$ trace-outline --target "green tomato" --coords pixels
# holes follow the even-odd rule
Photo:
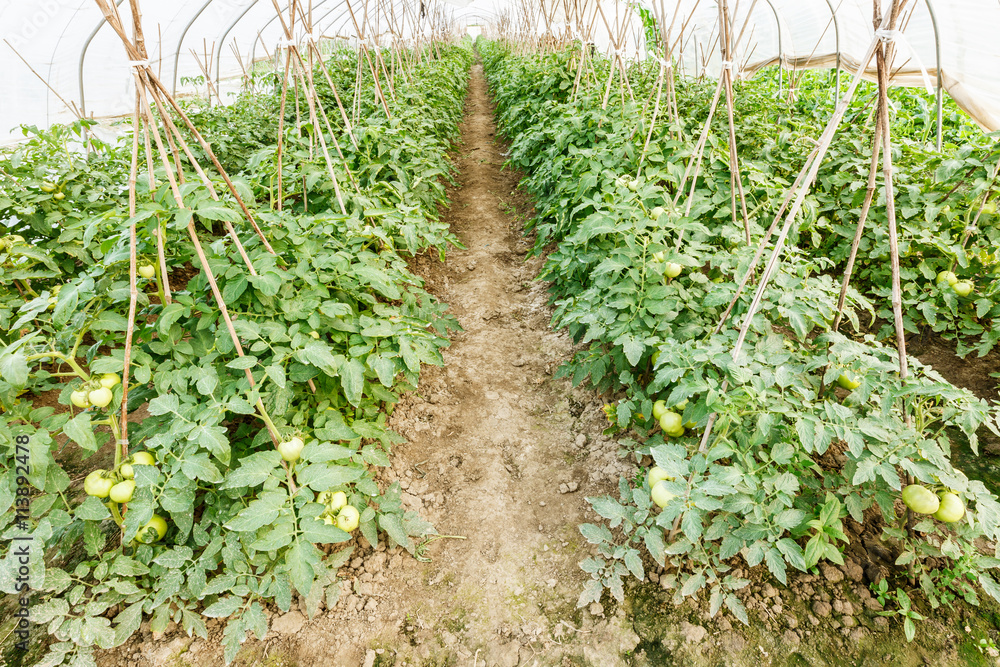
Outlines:
[[[346,493],[342,491],[337,491],[339,492],[332,493],[327,504],[330,510],[336,512],[341,510],[347,506],[347,498]]]
[[[302,439],[296,436],[286,441],[279,443],[278,450],[284,460],[288,462],[294,462],[298,460],[304,447],[304,443]]]
[[[88,391],[81,389],[72,392],[70,397],[73,405],[79,408],[85,409],[90,407],[90,403],[88,399]]]
[[[957,276],[951,271],[946,270],[938,273],[937,275],[936,282],[941,283],[947,282],[951,286],[958,282]]]
[[[650,215],[652,219],[656,220],[665,213],[665,209],[661,206],[657,206],[650,211]]]
[[[664,480],[673,481],[673,477],[669,476],[662,468],[654,465],[647,473],[647,481],[651,489],[656,486],[657,483]]]
[[[114,480],[108,476],[108,471],[101,469],[96,469],[87,475],[84,482],[84,489],[86,494],[99,498],[106,498],[115,484]]]
[[[310,331],[309,335],[314,339],[320,339],[320,335],[317,331],[313,330],[315,331]]]
[[[653,353],[651,360],[654,367],[656,366],[660,357],[660,353],[658,349],[657,351]]]
[[[911,484],[903,489],[902,494],[902,498],[905,505],[911,510],[920,514],[933,514],[938,511],[940,504],[938,497],[924,486],[917,484]]]
[[[664,482],[660,481],[652,487],[651,494],[651,498],[654,503],[662,509],[667,505],[669,501],[673,499],[675,495],[669,491],[668,491]]]
[[[119,469],[120,475],[125,479],[134,479],[134,465],[155,465],[155,458],[149,452],[143,451],[135,453],[124,462]]]
[[[675,437],[681,437],[684,433],[684,429],[682,416],[672,411],[665,411],[659,420],[660,427],[668,436]]]
[[[112,391],[104,386],[89,392],[88,399],[90,403],[99,408],[103,408],[110,404],[113,397]]]
[[[65,198],[65,194],[61,192],[57,192],[53,195],[53,199],[60,201],[64,199]]]
[[[138,267],[138,272],[140,276],[147,279],[151,279],[155,274],[155,269],[153,265],[147,264],[143,264]]]
[[[100,383],[103,388],[111,389],[116,386],[120,383],[120,379],[118,375],[114,373],[103,374],[100,379]]]
[[[110,489],[109,496],[112,501],[119,503],[127,503],[131,501],[133,496],[136,485],[135,481],[130,478],[116,484]]]
[[[360,519],[360,512],[354,507],[350,505],[346,505],[338,512],[336,523],[337,527],[346,532],[351,532],[359,527]]]
[[[964,503],[959,496],[950,492],[941,495],[940,502],[940,506],[933,516],[940,521],[947,523],[957,522],[964,517],[966,510]]]
[[[163,517],[154,514],[152,518],[140,529],[136,536],[136,541],[145,544],[151,544],[163,538],[167,532],[168,526],[166,521]]]
[[[41,190],[46,193],[50,193],[55,191],[57,186],[49,182],[44,182],[40,187]]]
[[[845,373],[840,375],[837,381],[842,388],[849,390],[855,389],[860,386],[860,379],[852,374]]]
[[[682,270],[682,266],[678,264],[671,262],[667,262],[664,271],[664,275],[670,278],[675,278],[681,274]]]
[[[664,413],[668,411],[666,404],[664,400],[658,400],[653,404],[652,411],[652,417],[656,420],[660,420]]]
[[[974,289],[974,285],[971,281],[963,280],[952,284],[952,288],[956,294],[962,297],[966,297],[970,295]]]
[[[133,454],[132,457],[133,463],[137,465],[155,465],[155,458],[149,451],[140,451]]]

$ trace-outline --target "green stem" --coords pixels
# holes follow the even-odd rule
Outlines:
[[[117,503],[110,501],[105,504],[109,509],[112,513],[112,518],[120,528],[122,526],[124,520],[121,515]]]
[[[67,510],[68,511],[72,512],[72,508],[65,496],[63,492],[64,491],[58,491],[59,495],[63,502]]]
[[[121,463],[121,449],[118,445],[118,443],[121,438],[121,433],[117,418],[117,417],[113,412],[109,412],[108,426],[110,426],[115,443],[114,452],[115,450],[115,469],[117,469]]]
[[[16,280],[15,282],[19,284],[25,292],[26,291],[29,295],[37,298],[39,295],[23,280]]]
[[[77,363],[73,357],[56,351],[47,351],[26,356],[26,361],[31,362],[39,359],[48,358],[57,359],[69,365],[75,372],[69,373],[58,374],[61,376],[77,376],[86,381],[90,381],[90,375]],[[77,349],[74,346],[74,351]]]

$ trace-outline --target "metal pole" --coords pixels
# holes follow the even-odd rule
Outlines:
[[[81,109],[81,115],[86,117],[86,108],[84,84],[83,72],[86,55],[92,41],[106,22],[103,16],[100,21],[87,38],[82,48],[78,66],[78,82],[80,93]],[[125,0],[116,0],[115,4],[116,8],[122,4]]]
[[[841,58],[840,37],[839,24],[836,11],[833,7],[831,0],[826,0],[827,3],[830,9],[835,29],[836,51],[836,82],[837,92],[835,96],[835,103],[839,95],[841,79]]]
[[[783,58],[782,35],[781,25],[779,15],[772,1],[770,0],[766,0],[767,4],[770,6],[775,17],[778,34],[778,47],[779,53],[778,57],[779,77],[779,86],[778,97],[780,98],[782,91],[782,62]]]
[[[226,38],[230,32],[235,26],[260,0],[253,0],[226,28],[218,42],[219,46],[219,54],[215,62],[215,73],[216,87],[218,88],[220,84],[220,66],[222,53]]]
[[[195,13],[182,32],[178,40],[174,58],[173,71],[172,94],[176,98],[177,90],[178,68],[180,50],[184,40],[188,31],[193,24],[203,12],[214,0],[207,0],[200,9]]]
[[[935,36],[936,82],[936,147],[938,152],[942,151],[943,133],[942,119],[943,115],[943,75],[941,67],[941,49],[938,25],[931,0],[924,0],[930,16]]]

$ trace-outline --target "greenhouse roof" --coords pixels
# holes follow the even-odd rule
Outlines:
[[[17,137],[19,124],[47,125],[73,120],[77,114],[100,117],[125,114],[133,107],[133,79],[120,40],[107,26],[94,0],[39,0],[23,3],[5,3],[0,14],[7,44],[0,48],[0,61],[8,83],[0,102],[0,139]],[[546,32],[571,37],[587,34],[605,51],[618,47],[633,56],[646,54],[639,15],[615,0],[602,2],[514,3],[504,0],[460,0],[432,5],[431,0],[397,0],[375,3],[314,0],[311,7],[314,38],[375,39],[393,29],[405,38],[430,30],[429,11],[454,18],[458,27],[514,17],[536,34]],[[943,88],[987,130],[1000,130],[1000,51],[994,42],[1000,21],[1000,3],[995,0],[914,0],[907,4],[894,38],[899,52],[893,84]],[[265,58],[284,42],[284,33],[272,0],[178,0],[142,5],[142,18],[152,61],[160,78],[178,91],[207,71],[214,82],[238,75],[249,61]],[[727,4],[739,39],[733,61],[745,75],[778,62],[784,67],[838,67],[853,71],[874,36],[869,0],[741,0]],[[723,63],[718,47],[719,3],[699,0],[645,0],[645,4],[664,19],[678,67],[683,73],[717,75]],[[623,40],[610,40],[608,27],[624,12],[633,15]],[[129,3],[117,0],[121,14],[128,15]],[[874,77],[874,64],[865,75]]]

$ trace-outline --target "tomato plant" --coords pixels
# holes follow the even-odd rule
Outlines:
[[[389,119],[376,102],[370,76],[354,88],[354,52],[336,51],[329,67],[354,103],[356,148],[339,125],[332,126],[344,150],[337,181],[358,184],[345,192],[346,214],[334,202],[331,175],[315,150],[313,130],[296,122],[296,99],[287,105],[282,168],[288,186],[279,193],[274,184],[280,87],[273,78],[228,106],[188,109],[275,251],[264,248],[229,193],[216,199],[185,157],[184,209],[178,207],[160,171],[154,189],[140,169],[137,214],[129,219],[127,183],[131,138],[114,145],[83,137],[87,122],[45,131],[25,130],[29,140],[0,155],[0,217],[13,233],[0,251],[0,440],[6,454],[0,494],[4,535],[28,533],[47,557],[32,562],[33,622],[44,625],[54,639],[47,662],[89,660],[94,648],[121,645],[147,617],[154,631],[174,621],[187,633],[207,637],[206,618],[226,618],[225,659],[231,662],[250,631],[261,639],[266,632],[265,604],[287,610],[300,595],[313,615],[322,601],[335,602],[337,570],[349,555],[352,530],[373,546],[383,539],[411,550],[434,527],[401,505],[399,484],[379,484],[378,471],[400,438],[385,422],[400,393],[417,386],[422,364],[438,364],[455,320],[423,287],[406,262],[419,252],[442,255],[457,241],[439,217],[451,168],[445,155],[461,118],[470,49],[434,43],[398,79]],[[127,412],[145,409],[144,419],[129,419],[129,452],[121,453],[124,346],[129,311],[129,224],[136,224],[138,257],[157,257],[156,237],[165,235],[164,266],[142,260],[130,360]],[[15,523],[15,442],[29,442],[31,521]],[[186,229],[193,221],[243,352],[238,354]],[[0,562],[0,589],[13,593],[18,562],[8,551]],[[329,509],[317,496],[332,488],[337,521],[316,520]],[[231,224],[242,239],[252,274],[225,229]],[[205,172],[217,193],[226,193],[219,172]],[[79,152],[68,143],[87,140],[91,151]]]
[[[978,427],[997,431],[996,409],[910,358],[910,379],[900,381],[896,351],[882,345],[892,328],[864,336],[857,313],[867,311],[890,323],[887,229],[881,207],[875,207],[863,238],[857,279],[848,291],[845,316],[854,338],[833,331],[841,276],[865,189],[868,147],[849,131],[839,134],[752,320],[742,353],[734,359],[735,325],[747,317],[753,291],[733,300],[758,244],[826,119],[815,103],[774,103],[769,83],[740,82],[737,136],[749,201],[750,245],[729,207],[732,196],[724,113],[709,137],[702,174],[679,195],[679,187],[705,117],[710,85],[680,77],[675,84],[683,116],[648,130],[641,101],[603,93],[613,62],[596,56],[576,88],[574,48],[542,54],[512,53],[503,44],[481,42],[485,72],[496,97],[500,129],[511,140],[510,163],[529,172],[522,184],[535,196],[535,253],[547,253],[541,278],[550,281],[555,325],[565,328],[582,348],[559,373],[616,397],[604,407],[612,432],[632,429],[634,456],[657,466],[639,480],[620,479],[618,496],[587,499],[606,522],[579,527],[599,553],[581,565],[592,577],[578,600],[581,606],[600,599],[605,590],[623,601],[625,577],[645,578],[645,562],[670,567],[660,580],[678,602],[705,589],[712,616],[724,606],[745,623],[750,619],[735,591],[750,583],[731,574],[737,557],[751,567],[763,564],[779,582],[787,582],[789,568],[808,572],[821,560],[839,561],[848,539],[841,517],[864,523],[866,510],[876,511],[884,524],[882,538],[898,545],[932,607],[954,594],[976,604],[972,583],[1000,601],[1000,585],[991,572],[1000,562],[977,549],[977,539],[1000,540],[1000,503],[981,481],[970,479],[951,464],[952,440],[966,439],[976,451]],[[942,213],[947,199],[966,207],[997,189],[984,166],[996,162],[995,146],[983,139],[970,140],[953,161],[934,154],[919,139],[903,139],[897,205],[902,231],[905,327],[919,331],[919,321],[963,340],[979,335],[983,351],[999,340],[988,327],[998,277],[971,259],[995,242],[996,230],[988,226],[964,251],[959,241],[967,223]],[[942,487],[965,498],[960,519],[954,500],[941,520],[926,513],[908,530],[896,506],[908,476],[917,480],[939,511],[938,497],[926,487]],[[658,64],[636,62],[628,72],[633,90],[653,90]],[[976,277],[977,302],[960,295],[950,285],[951,262],[957,262],[955,285]],[[844,462],[825,467],[816,463],[833,449]],[[969,130],[959,123],[946,136],[963,138]],[[728,325],[716,327],[732,301]],[[711,414],[713,429],[702,441]]]

